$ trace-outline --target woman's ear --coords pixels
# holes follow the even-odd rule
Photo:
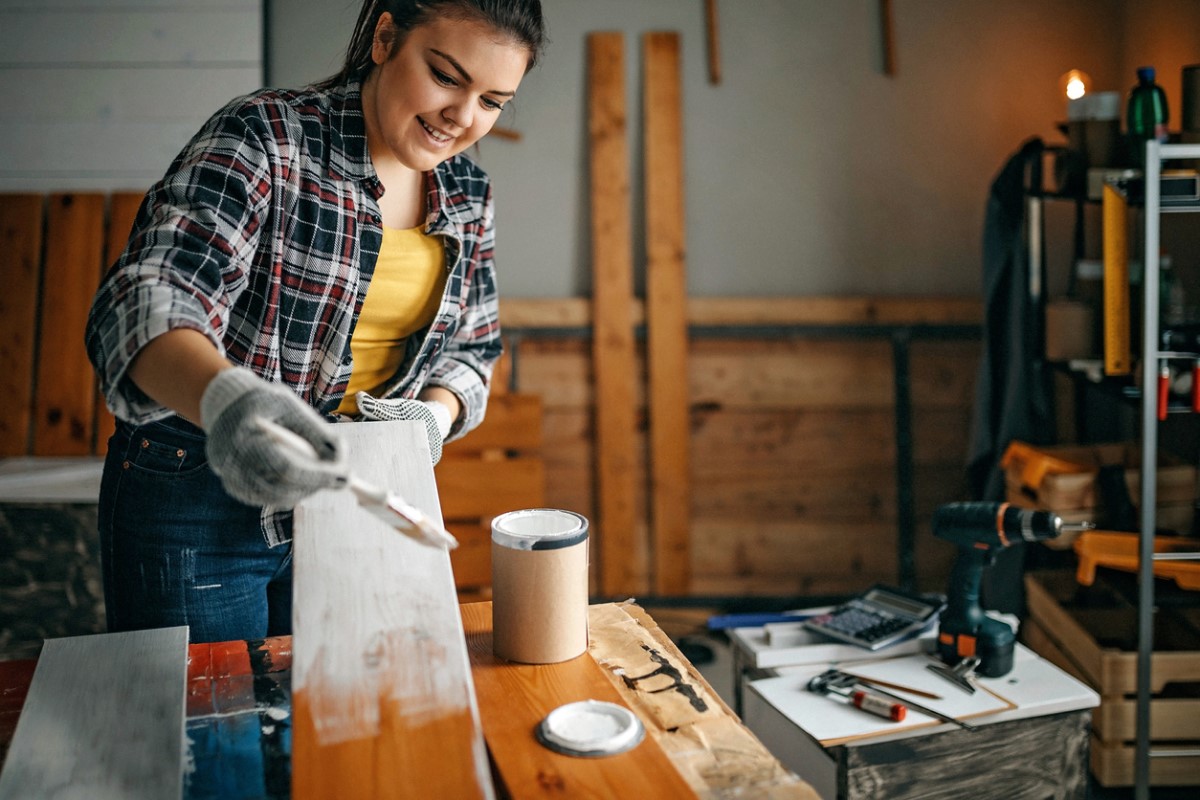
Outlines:
[[[392,15],[388,12],[384,12],[380,16],[374,31],[372,47],[372,61],[378,65],[385,63],[389,58],[392,46],[395,41],[395,28]]]

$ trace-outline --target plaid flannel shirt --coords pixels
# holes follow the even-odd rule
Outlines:
[[[127,247],[105,277],[89,312],[86,345],[108,404],[117,417],[141,425],[174,414],[142,393],[127,377],[130,362],[150,340],[173,328],[191,328],[206,334],[230,362],[248,367],[269,382],[286,385],[317,410],[330,415],[343,398],[352,368],[350,342],[383,240],[378,200],[384,191],[369,160],[358,83],[331,89],[263,90],[235,100],[214,115],[176,158],[163,178],[150,189],[139,209]],[[458,395],[464,408],[448,438],[459,438],[483,420],[492,368],[501,351],[493,252],[493,207],[489,177],[468,158],[460,154],[427,173],[426,233],[443,237],[448,277],[436,318],[422,334],[410,337],[400,370],[379,396],[413,398],[425,386],[443,386]],[[272,545],[285,540],[285,513],[264,509],[264,532]]]

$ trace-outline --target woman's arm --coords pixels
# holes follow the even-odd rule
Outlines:
[[[128,375],[139,389],[151,398],[197,425],[201,425],[200,402],[205,389],[218,372],[233,366],[220,353],[210,339],[198,331],[187,328],[176,328],[153,339],[136,355],[129,368]]]

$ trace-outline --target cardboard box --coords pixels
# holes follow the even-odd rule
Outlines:
[[[1134,779],[1136,692],[1137,686],[1136,607],[1100,578],[1093,586],[1081,591],[1072,571],[1032,572],[1025,579],[1029,616],[1020,631],[1025,645],[1101,694],[1100,706],[1093,713],[1092,772],[1102,786],[1131,786]],[[1156,615],[1150,685],[1152,694],[1150,735],[1154,751],[1195,752],[1194,742],[1200,738],[1200,628],[1200,607],[1192,608],[1161,608]],[[1200,785],[1200,754],[1151,759],[1150,785]]]

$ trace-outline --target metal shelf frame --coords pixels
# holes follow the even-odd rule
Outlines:
[[[1161,350],[1159,318],[1160,278],[1158,270],[1146,267],[1143,277],[1143,325],[1141,435],[1142,447],[1138,583],[1137,686],[1135,720],[1136,726],[1135,777],[1134,787],[1136,800],[1150,800],[1150,758],[1169,756],[1165,751],[1157,753],[1150,748],[1150,684],[1153,641],[1154,586],[1153,561],[1158,558],[1153,549],[1156,526],[1156,486],[1158,423],[1158,366],[1161,360],[1172,355]],[[1200,211],[1198,207],[1162,207],[1160,193],[1162,162],[1179,159],[1200,159],[1200,144],[1165,144],[1152,140],[1146,143],[1144,225],[1144,265],[1158,264],[1160,245],[1160,214],[1165,212]],[[1178,554],[1168,556],[1173,559],[1200,559],[1200,553]],[[1180,751],[1170,751],[1170,755],[1181,755]]]

